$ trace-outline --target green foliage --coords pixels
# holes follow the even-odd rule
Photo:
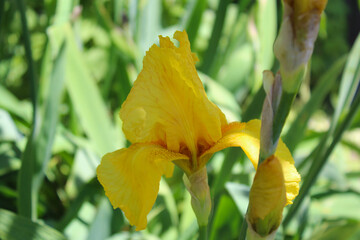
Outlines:
[[[0,0],[0,239],[183,239],[197,239],[198,227],[190,203],[190,198],[182,181],[182,172],[176,169],[172,178],[162,179],[158,199],[148,217],[148,229],[136,233],[119,209],[113,210],[96,178],[96,168],[105,153],[128,146],[122,131],[118,112],[141,68],[145,51],[153,44],[158,44],[158,35],[171,36],[175,30],[187,30],[193,51],[197,53],[200,61],[197,67],[209,98],[220,107],[230,121],[247,121],[260,116],[265,95],[261,83],[261,72],[267,69],[276,71],[278,67],[272,48],[280,22],[281,9],[278,1],[162,0],[111,1],[103,0],[80,1],[76,0],[18,1]],[[355,210],[359,209],[360,151],[360,129],[359,92],[360,70],[360,36],[357,40],[348,38],[359,33],[351,27],[348,16],[360,16],[356,1],[350,4],[343,1],[330,1],[321,22],[320,31],[307,79],[303,84],[285,125],[283,139],[292,152],[303,179],[302,191],[296,201],[284,213],[286,227],[276,237],[290,239],[359,239],[360,220]],[[208,230],[209,239],[238,239],[248,203],[248,194],[254,174],[253,167],[241,150],[233,148],[214,155],[207,168],[213,201],[213,209]]]
[[[65,240],[66,238],[62,234],[48,226],[41,224],[33,222],[27,218],[17,215],[9,211],[0,208],[0,238],[3,239],[15,240],[28,239],[40,240],[44,239],[53,240]]]

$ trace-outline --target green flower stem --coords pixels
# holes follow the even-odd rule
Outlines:
[[[360,94],[358,93],[355,98],[347,115],[343,122],[340,124],[336,131],[332,142],[324,154],[321,154],[325,151],[318,150],[313,158],[314,160],[300,190],[300,192],[293,204],[289,210],[283,222],[283,227],[285,229],[301,205],[304,199],[307,195],[311,187],[315,182],[319,174],[329,157],[332,151],[340,140],[342,135],[349,126],[358,111],[360,107]]]
[[[208,239],[207,234],[207,225],[203,226],[199,226],[199,238],[197,239],[202,240],[206,240]]]

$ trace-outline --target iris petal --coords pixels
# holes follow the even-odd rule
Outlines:
[[[243,123],[235,122],[230,124],[223,128],[223,137],[213,146],[202,154],[201,159],[210,159],[208,157],[216,152],[229,147],[241,147],[256,169],[258,164],[260,144],[260,136],[261,120],[252,120],[247,123]],[[293,199],[298,195],[299,189],[299,183],[301,178],[294,165],[294,161],[289,150],[280,138],[275,154],[281,164],[284,175],[286,191],[287,204],[291,204]],[[204,162],[203,160],[199,162]]]
[[[159,184],[162,174],[168,177],[172,176],[173,166],[172,160],[186,159],[187,156],[169,151],[158,145],[152,144],[134,144],[126,149],[121,149],[105,155],[97,169],[97,174],[99,181],[105,189],[105,193],[109,199],[114,208],[120,207],[125,214],[131,225],[135,225],[137,230],[141,230],[145,228],[147,224],[147,215],[155,202],[159,189]]]
[[[144,57],[143,68],[121,109],[120,116],[123,121],[123,130],[128,140],[133,143],[146,142],[158,142],[164,145],[171,151],[178,152],[185,146],[195,157],[198,152],[198,143],[200,142],[208,147],[215,143],[221,136],[221,128],[227,124],[224,114],[220,111],[218,107],[209,101],[196,71],[195,64],[197,58],[195,54],[191,52],[189,43],[186,32],[181,32],[177,31],[174,36],[180,43],[179,47],[175,47],[168,37],[160,37],[160,46],[153,45]]]

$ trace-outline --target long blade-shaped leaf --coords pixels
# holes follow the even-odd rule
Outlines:
[[[108,152],[113,151],[120,146],[119,134],[116,134],[110,117],[111,115],[107,110],[104,102],[93,78],[90,74],[81,53],[76,44],[75,37],[72,29],[69,24],[65,24],[63,29],[66,35],[67,50],[66,57],[66,86],[69,93],[77,115],[84,130],[92,142],[93,148],[100,156]]]
[[[284,138],[284,141],[289,149],[293,151],[299,141],[303,138],[306,127],[309,120],[312,115],[319,107],[337,79],[341,72],[344,66],[346,61],[346,56],[336,61],[329,69],[320,79],[318,84],[312,93],[310,100],[307,102],[300,112],[295,120],[292,124]]]
[[[0,86],[0,97],[1,95],[0,102],[0,107],[8,111],[9,113],[14,114],[18,117],[19,117],[26,121],[26,122],[30,122],[31,120],[31,105],[29,102],[25,101],[20,101],[8,90],[1,85]]]
[[[218,45],[219,42],[221,37],[224,23],[227,9],[228,5],[231,2],[228,0],[222,0],[224,1],[219,1],[218,9],[217,9],[215,22],[213,27],[212,32],[206,52],[204,54],[204,58],[203,56],[204,61],[201,67],[202,71],[207,74],[208,74],[211,68],[217,51]]]
[[[17,240],[31,239],[34,240],[64,240],[66,239],[61,233],[50,227],[42,224],[36,223],[24,217],[15,214],[7,210],[0,209],[0,239]]]
[[[355,95],[360,78],[359,73],[360,75],[360,33],[355,42],[348,58],[342,78],[340,88],[338,101],[332,121],[332,125],[336,125],[338,121],[342,114],[343,114],[349,109],[351,101]]]
[[[194,46],[195,41],[199,28],[202,17],[203,14],[206,8],[207,2],[207,0],[199,0],[195,1],[189,1],[189,3],[187,7],[187,12],[190,12],[189,16],[186,21],[186,25],[185,27],[188,34],[190,43]]]
[[[63,72],[64,72],[65,47],[62,47],[55,61],[49,87],[44,113],[39,132],[36,132],[30,136],[23,156],[22,166],[19,175],[19,180],[18,184],[19,196],[18,202],[19,206],[19,212],[36,220],[36,208],[38,192],[42,182],[44,174],[44,169],[51,156],[51,151],[55,136],[55,132],[58,119],[59,107],[64,80]]]
[[[356,86],[360,85],[360,35],[359,35],[351,51],[343,76],[340,89],[339,100],[328,132],[324,137],[317,150],[314,156],[312,164],[309,171],[304,180],[298,196],[295,200],[283,222],[284,229],[294,216],[308,192],[317,179],[319,174],[336,145],[341,139],[342,135],[349,126],[360,107],[360,95],[358,92],[353,100],[353,97],[356,91]],[[346,117],[343,121],[339,120],[341,115],[346,113]]]

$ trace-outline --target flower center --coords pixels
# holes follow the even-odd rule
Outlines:
[[[180,160],[173,162],[181,168],[187,173],[195,172],[201,168],[205,163],[201,162],[200,161],[200,156],[207,150],[211,147],[211,146],[204,141],[199,141],[197,145],[196,150],[195,152],[190,150],[187,146],[188,145],[182,144],[180,147],[179,153],[183,154],[189,157],[189,160]]]

